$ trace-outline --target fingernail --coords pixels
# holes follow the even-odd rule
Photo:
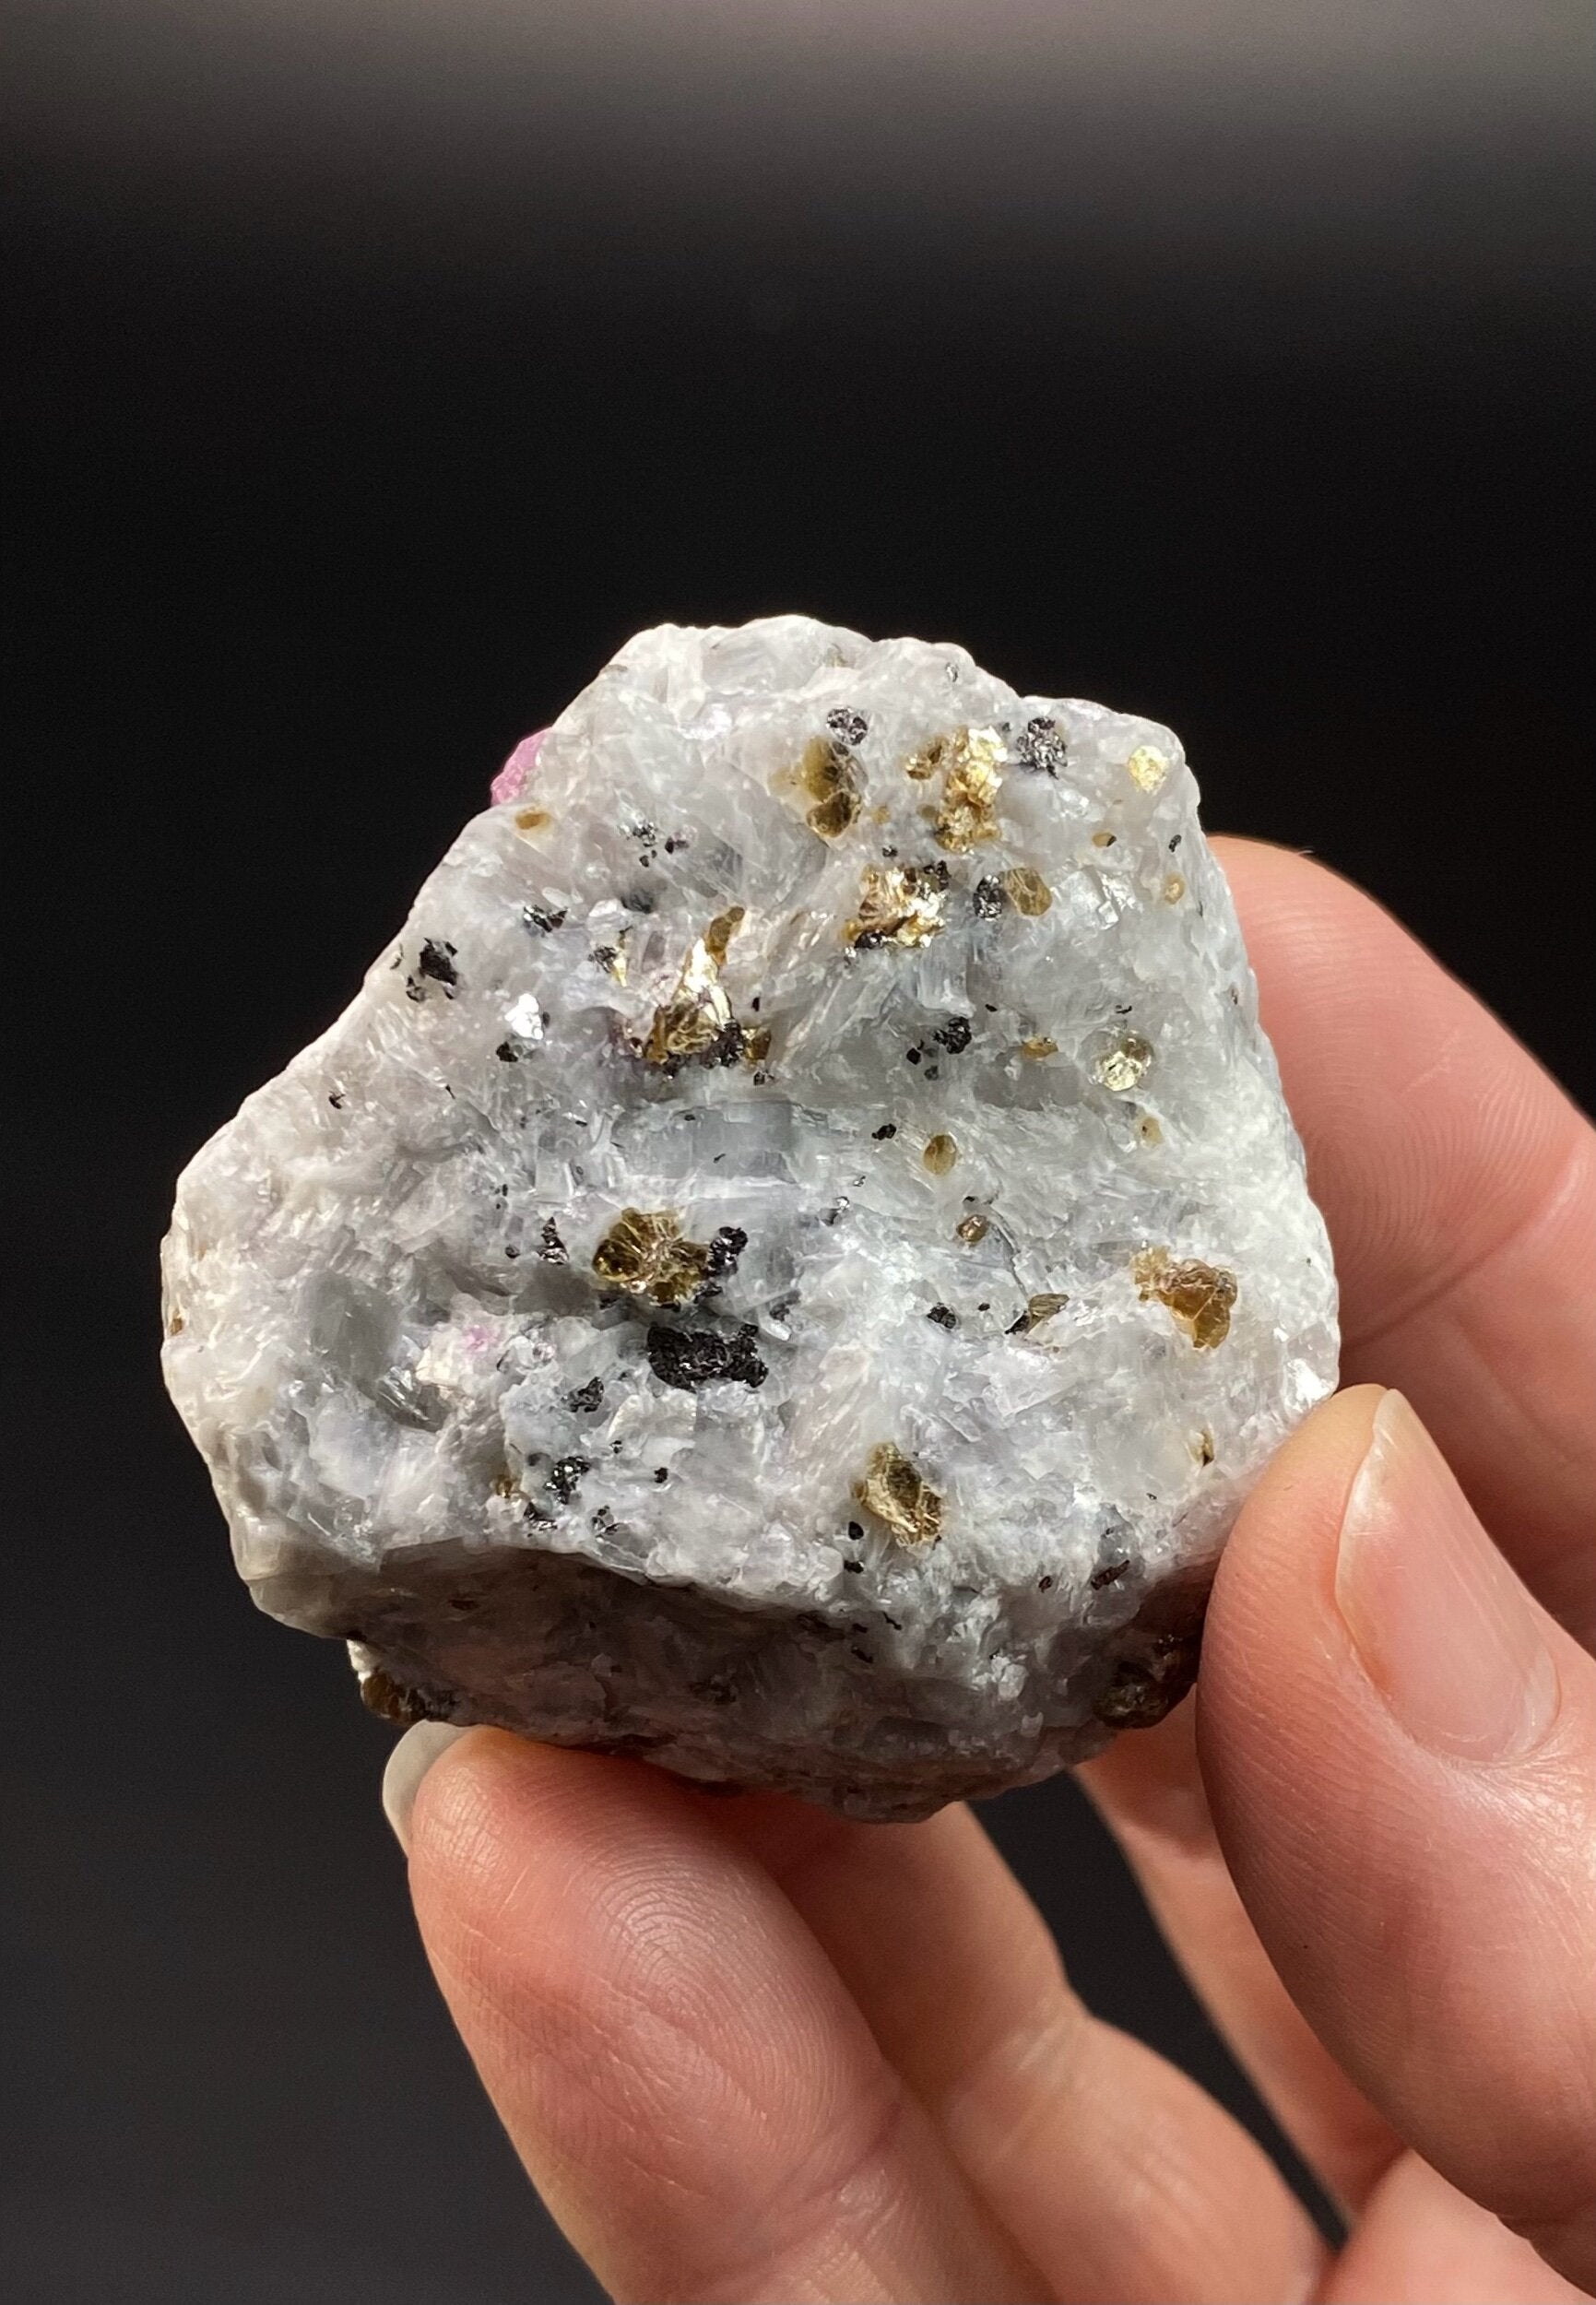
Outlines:
[[[1374,1421],[1368,1449],[1351,1489],[1342,1518],[1335,1578],[1336,1601],[1365,1670],[1398,1721],[1416,1741],[1436,1754],[1480,1762],[1502,1761],[1523,1754],[1541,1738],[1557,1710],[1557,1674],[1530,1597],[1481,1525],[1442,1457],[1404,1396],[1393,1390],[1384,1394]]]
[[[390,1755],[383,1776],[382,1799],[384,1813],[407,1857],[409,1852],[409,1832],[412,1812],[422,1779],[441,1755],[468,1731],[456,1725],[431,1720],[412,1724],[399,1740]]]

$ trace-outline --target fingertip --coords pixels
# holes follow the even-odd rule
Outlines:
[[[1591,2025],[1584,1986],[1596,1954],[1585,1875],[1596,1774],[1596,1673],[1515,1578],[1401,1393],[1365,1386],[1324,1405],[1281,1453],[1245,1506],[1217,1576],[1200,1684],[1199,1746],[1215,1827],[1237,1889],[1281,1979],[1330,2051],[1397,2132],[1456,2185],[1535,2240],[1561,2272],[1587,2282],[1596,2261],[1590,2202],[1596,2151]]]
[[[1238,1840],[1243,1852],[1257,1844],[1251,1814],[1260,1804],[1270,1812],[1301,1764],[1295,1751],[1300,1739],[1313,1749],[1312,1719],[1326,1704],[1327,1670],[1334,1680],[1333,1653],[1347,1645],[1334,1617],[1334,1579],[1341,1518],[1367,1451],[1385,1389],[1367,1384],[1343,1390],[1319,1405],[1277,1452],[1242,1507],[1219,1564],[1205,1625],[1196,1724],[1198,1751],[1213,1820],[1222,1840]],[[1242,1885],[1245,1853],[1232,1862]]]
[[[1243,1505],[1217,1572],[1204,1639],[1203,1679],[1208,1687],[1221,1661],[1235,1659],[1261,1614],[1278,1635],[1301,1592],[1329,1593],[1333,1588],[1336,1544],[1345,1504],[1368,1448],[1386,1388],[1374,1383],[1344,1388],[1317,1408],[1277,1451]]]
[[[550,1874],[580,1892],[609,1864],[618,1848],[669,1852],[677,1838],[684,1798],[665,1775],[632,1759],[549,1744],[494,1728],[474,1727],[420,1742],[411,1760],[402,1740],[388,1766],[399,1773],[395,1800],[410,1802],[404,1817],[413,1897],[426,1934],[530,1886],[529,1873]]]
[[[410,1855],[412,1815],[423,1779],[444,1752],[468,1733],[465,1729],[443,1721],[425,1720],[411,1724],[390,1753],[382,1779],[381,1798],[384,1811],[404,1854]]]

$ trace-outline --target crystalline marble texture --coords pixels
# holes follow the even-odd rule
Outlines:
[[[1018,696],[954,647],[860,636],[789,616],[727,630],[657,629],[630,642],[464,830],[345,1015],[213,1139],[185,1171],[165,1256],[168,1380],[228,1512],[240,1569],[272,1614],[351,1642],[369,1701],[397,1718],[441,1716],[646,1757],[695,1779],[788,1788],[861,1817],[902,1818],[1046,1775],[1167,1709],[1189,1683],[1213,1560],[1259,1467],[1335,1378],[1335,1284],[1225,883],[1198,826],[1196,786],[1168,729],[1083,702]]]

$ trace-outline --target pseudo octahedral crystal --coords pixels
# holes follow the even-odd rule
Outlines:
[[[214,1138],[185,1171],[165,1256],[168,1380],[228,1512],[240,1569],[272,1614],[349,1642],[370,1702],[397,1717],[485,1722],[650,1759],[698,1779],[786,1787],[862,1817],[903,1818],[1046,1774],[1166,1710],[1189,1683],[1212,1565],[1248,1484],[1336,1374],[1334,1283],[1225,883],[1198,826],[1196,786],[1169,730],[1087,703],[1018,696],[954,647],[860,636],[790,616],[738,628],[642,633],[497,780],[494,805],[467,823],[346,1014]]]

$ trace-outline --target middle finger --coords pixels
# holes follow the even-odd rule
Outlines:
[[[1042,1919],[968,1808],[952,1807],[916,1826],[854,1825],[779,1796],[746,1796],[703,1805],[774,1874],[854,1994],[884,2053],[928,2110],[958,2164],[1059,2299],[1239,2299],[1308,2295],[1323,2255],[1316,2232],[1258,2145],[1194,2082],[1140,2043],[1092,2017],[1070,1989]]]

